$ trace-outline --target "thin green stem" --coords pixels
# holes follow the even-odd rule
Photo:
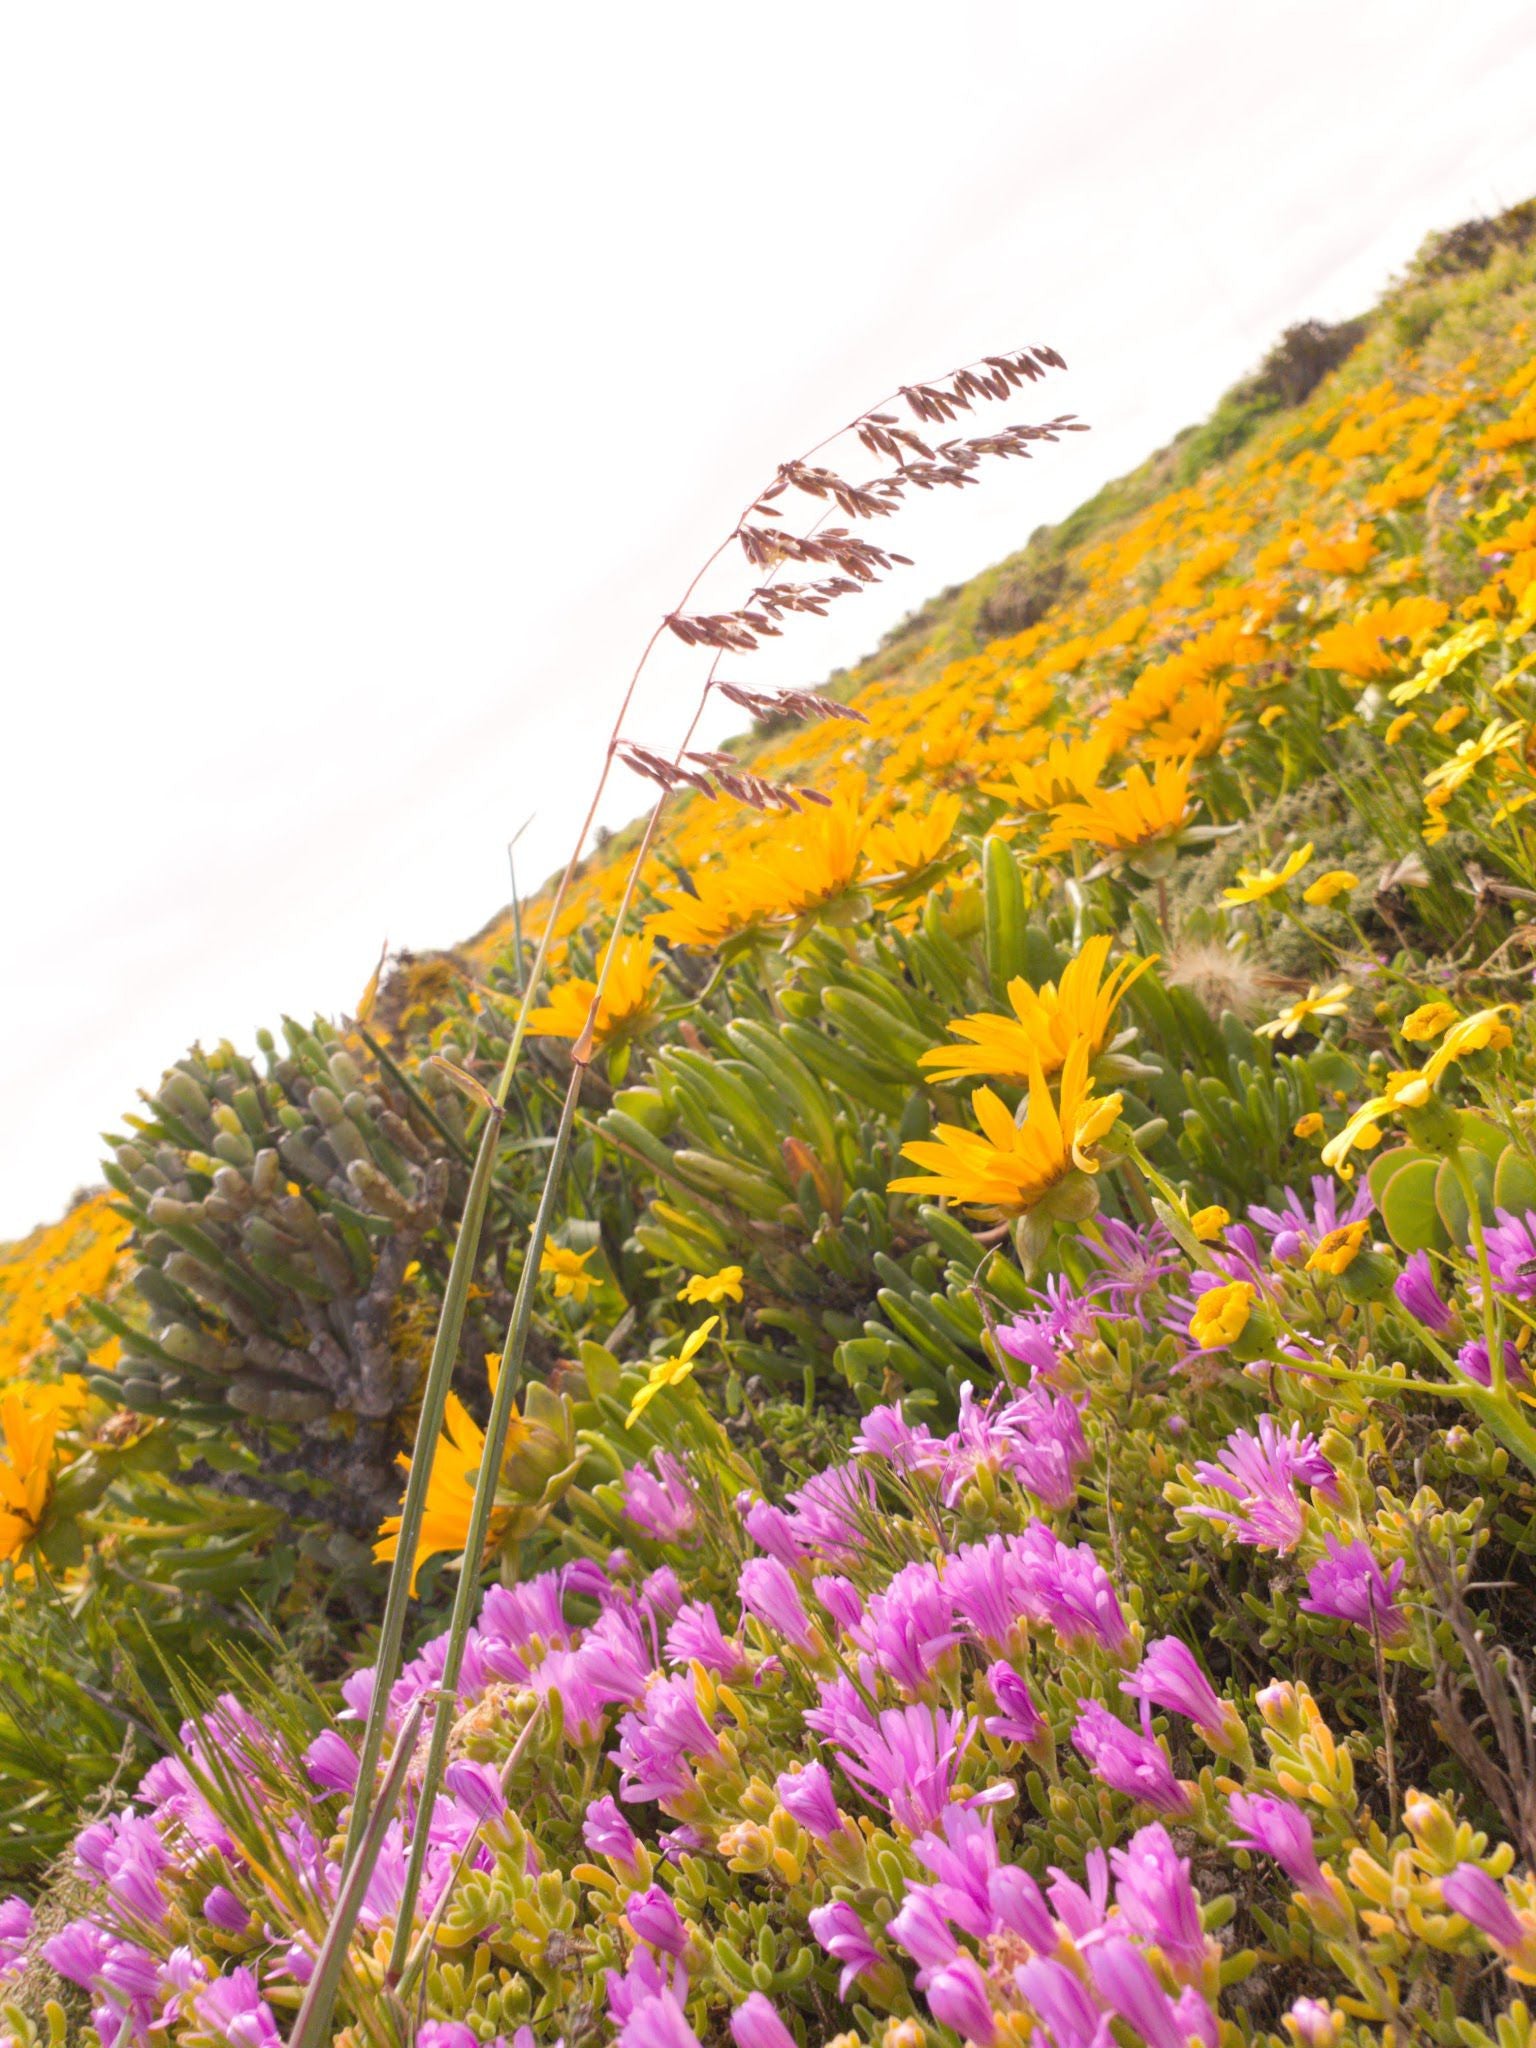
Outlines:
[[[563,1169],[586,1067],[579,1062],[573,1068],[515,1299],[486,1433],[451,1617],[440,1684],[448,1701],[456,1700],[464,1654],[480,1592],[479,1571],[490,1533],[502,1460],[518,1384],[542,1254],[563,1178]],[[441,1784],[453,1716],[444,1710],[434,1718],[417,1804],[417,1814],[397,1917],[390,1967],[392,1974],[405,1971],[414,1924],[414,1908],[429,1845],[429,1818]]]
[[[1478,1194],[1458,1149],[1449,1155],[1449,1162],[1468,1211],[1468,1229],[1477,1259],[1482,1293],[1481,1309],[1491,1377],[1491,1390],[1500,1400],[1506,1396],[1507,1381],[1498,1298],[1494,1289]]]

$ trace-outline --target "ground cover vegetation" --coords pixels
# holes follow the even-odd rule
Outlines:
[[[0,2039],[35,2043],[690,2048],[947,2048],[1536,2043],[1536,1747],[1528,1647],[1536,1614],[1536,1058],[1528,1021],[1536,932],[1536,257],[1528,207],[1437,239],[1368,319],[1298,330],[1199,428],[997,569],[926,607],[857,673],[796,693],[751,684],[752,647],[884,574],[902,499],[1050,447],[1060,359],[1032,349],[906,391],[776,476],[729,537],[753,587],[734,609],[668,615],[754,729],[727,750],[659,752],[618,723],[608,761],[653,783],[654,810],[454,952],[387,962],[350,1017],[188,1054],[108,1139],[107,1188],[0,1260],[0,1862]],[[1029,401],[1038,425],[993,429],[980,414]]]

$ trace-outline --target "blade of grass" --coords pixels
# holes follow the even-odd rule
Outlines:
[[[289,2039],[289,2048],[320,2048],[330,2037],[330,2021],[336,1994],[345,1967],[350,1941],[394,1808],[405,1781],[429,1695],[419,1696],[401,1729],[389,1770],[374,1802],[356,1854],[347,1862],[336,1905]],[[452,1695],[440,1698],[439,1722],[447,1719]]]

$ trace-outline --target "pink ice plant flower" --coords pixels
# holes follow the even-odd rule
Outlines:
[[[1197,1483],[1226,1492],[1237,1504],[1231,1509],[1200,1505],[1189,1511],[1229,1528],[1239,1543],[1286,1553],[1295,1547],[1306,1529],[1306,1513],[1296,1491],[1300,1485],[1315,1488],[1327,1498],[1337,1498],[1335,1470],[1313,1439],[1294,1421],[1286,1431],[1272,1415],[1260,1416],[1256,1434],[1242,1428],[1231,1433],[1213,1463],[1202,1461],[1193,1468]]]
[[[1308,1594],[1299,1603],[1304,1610],[1325,1617],[1341,1619],[1378,1634],[1384,1644],[1396,1644],[1408,1633],[1408,1622],[1395,1597],[1405,1575],[1405,1562],[1398,1559],[1385,1576],[1371,1549],[1363,1540],[1355,1539],[1346,1544],[1330,1531],[1325,1537],[1326,1554],[1308,1573]]]

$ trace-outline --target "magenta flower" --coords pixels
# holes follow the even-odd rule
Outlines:
[[[829,1772],[819,1763],[813,1762],[799,1769],[780,1773],[776,1780],[775,1788],[778,1799],[794,1820],[818,1841],[827,1841],[842,1832],[845,1818],[838,1806]]]
[[[1100,1240],[1081,1236],[1077,1242],[1101,1268],[1103,1277],[1095,1283],[1094,1292],[1101,1293],[1109,1310],[1116,1316],[1134,1315],[1177,1267],[1175,1240],[1160,1221],[1137,1229],[1117,1219],[1102,1215],[1094,1224]]]
[[[981,2048],[989,2048],[998,2032],[985,1977],[974,1958],[963,1953],[929,1977],[924,1996],[935,2019],[957,2032],[963,2041],[981,2044]]]
[[[359,1769],[357,1754],[336,1729],[326,1729],[313,1741],[305,1752],[305,1762],[316,1785],[324,1792],[350,1794],[355,1790]]]
[[[223,1932],[237,1935],[246,1933],[251,1928],[251,1915],[244,1903],[227,1887],[217,1884],[210,1889],[203,1902],[203,1915],[210,1925]]]
[[[1013,1442],[1005,1467],[1023,1488],[1049,1509],[1068,1507],[1075,1495],[1077,1476],[1090,1457],[1082,1426],[1080,1404],[1065,1394],[1033,1388],[1007,1402],[997,1417]]]
[[[712,1603],[695,1600],[680,1609],[666,1636],[666,1653],[670,1662],[680,1666],[695,1661],[729,1682],[744,1674],[749,1667],[741,1641],[725,1635]]]
[[[1292,2003],[1288,2015],[1288,2021],[1303,2048],[1334,2048],[1342,2029],[1342,2020],[1326,2002],[1303,1996]]]
[[[791,1518],[782,1509],[763,1500],[749,1500],[742,1495],[737,1502],[747,1534],[759,1548],[791,1569],[798,1569],[807,1562],[807,1551],[798,1536]]]
[[[1159,1823],[1140,1829],[1125,1847],[1110,1851],[1119,1916],[1139,1939],[1158,1948],[1172,1969],[1182,1978],[1193,1979],[1202,1971],[1206,1955],[1206,1942],[1188,1860],[1179,1857],[1168,1834]]]
[[[682,1963],[677,1961],[665,1962],[650,1948],[641,1947],[634,1950],[623,1973],[613,1970],[606,1971],[605,1986],[609,2017],[616,2027],[622,2028],[641,2006],[669,1994],[680,2007],[687,2001],[689,1982],[688,1975]]]
[[[1088,1951],[1087,1959],[1096,1990],[1108,2006],[1153,2048],[1187,2048],[1192,2035],[1215,2048],[1220,2036],[1215,2017],[1200,1994],[1188,1986],[1178,1999],[1171,1998],[1159,1983],[1144,1955],[1127,1938],[1111,1935]]]
[[[645,1891],[631,1895],[625,1906],[625,1914],[636,1937],[666,1956],[679,1957],[685,1953],[689,1939],[687,1930],[670,1896],[658,1886],[653,1885]]]
[[[1454,1321],[1454,1313],[1438,1291],[1427,1252],[1421,1249],[1411,1255],[1393,1286],[1394,1295],[1406,1312],[1433,1334],[1442,1334]]]
[[[1042,2022],[1054,2048],[1108,2048],[1111,2041],[1107,2017],[1073,1970],[1051,1958],[1035,1956],[1016,1968],[1014,1974],[1015,1987]]]
[[[1486,1232],[1486,1243],[1490,1269],[1498,1290],[1513,1300],[1536,1300],[1536,1210],[1519,1217],[1507,1210],[1498,1209],[1496,1225]]]
[[[1023,1561],[1017,1549],[1018,1540],[994,1535],[983,1541],[964,1545],[944,1563],[944,1586],[960,1619],[992,1650],[1003,1650],[1016,1626],[1031,1613],[1024,1587]]]
[[[873,1475],[853,1462],[828,1467],[815,1474],[787,1498],[794,1511],[793,1534],[805,1552],[815,1559],[836,1566],[857,1561],[867,1547],[869,1532],[875,1521],[876,1488]]]
[[[1399,1559],[1385,1577],[1368,1545],[1358,1538],[1345,1545],[1331,1532],[1324,1538],[1328,1554],[1313,1566],[1308,1576],[1308,1595],[1299,1602],[1304,1610],[1326,1617],[1340,1619],[1378,1633],[1384,1643],[1396,1643],[1407,1633],[1408,1620],[1394,1599],[1405,1573],[1405,1563]]]
[[[796,2048],[796,2043],[770,2000],[761,1992],[753,1992],[732,2013],[729,2024],[732,2038],[737,2048]]]
[[[611,1795],[606,1795],[587,1806],[583,1818],[583,1841],[590,1854],[610,1859],[629,1869],[639,1869],[640,1842]]]
[[[816,1646],[811,1623],[795,1581],[783,1563],[773,1557],[748,1560],[740,1569],[739,1588],[743,1609],[754,1616],[773,1634],[787,1641],[804,1653],[814,1652]]]
[[[898,1910],[887,1924],[886,1931],[918,1965],[917,1980],[920,1988],[926,1984],[933,1972],[954,1960],[960,1951],[939,1887],[909,1884]]]
[[[1230,1528],[1238,1542],[1284,1553],[1295,1547],[1306,1527],[1305,1511],[1295,1491],[1300,1484],[1331,1494],[1337,1477],[1312,1436],[1303,1434],[1297,1422],[1284,1432],[1274,1417],[1266,1415],[1259,1419],[1257,1436],[1241,1428],[1230,1435],[1218,1455],[1218,1463],[1200,1462],[1193,1473],[1198,1483],[1224,1491],[1236,1501],[1235,1509],[1200,1507],[1191,1511]]]
[[[1303,1811],[1293,1803],[1277,1797],[1236,1792],[1228,1800],[1229,1816],[1242,1832],[1234,1838],[1236,1845],[1265,1854],[1274,1859],[1297,1889],[1327,1896],[1327,1889],[1316,1854],[1311,1824]]]
[[[577,1652],[557,1652],[544,1659],[532,1675],[531,1686],[545,1701],[558,1701],[564,1738],[579,1749],[588,1750],[600,1744],[607,1727],[607,1707],[616,1689],[612,1648],[589,1641]],[[624,1689],[618,1696],[630,1700],[643,1695]],[[618,1679],[618,1685],[629,1685],[628,1677]]]
[[[881,1458],[898,1471],[906,1471],[924,1460],[934,1442],[926,1425],[907,1423],[899,1406],[887,1404],[875,1407],[865,1417],[852,1446],[856,1455]]]
[[[952,1604],[934,1567],[924,1561],[905,1566],[891,1580],[883,1592],[871,1594],[862,1620],[853,1633],[853,1641],[908,1695],[921,1696],[948,1651],[961,1640]]]
[[[1135,1735],[1096,1701],[1082,1700],[1071,1741],[1104,1784],[1165,1814],[1182,1817],[1191,1808],[1188,1794],[1175,1776],[1166,1754],[1156,1739]]]
[[[806,1728],[838,1748],[847,1750],[876,1729],[872,1714],[849,1679],[841,1674],[834,1679],[821,1681],[819,1688],[819,1705],[804,1714]]]
[[[1048,1892],[1052,1909],[1062,1924],[1080,1945],[1088,1938],[1096,1936],[1104,1926],[1108,1912],[1110,1880],[1108,1857],[1102,1848],[1094,1848],[1088,1852],[1085,1862],[1086,1887],[1056,1866],[1050,1866],[1051,1883]]]
[[[1440,1882],[1445,1906],[1469,1921],[1499,1949],[1520,1959],[1523,1967],[1530,1968],[1529,1958],[1536,1949],[1536,1935],[1514,1911],[1502,1886],[1476,1864],[1461,1863]]]
[[[261,1997],[258,1983],[252,1971],[242,1967],[215,1979],[196,1996],[197,2019],[210,2036],[231,2042],[233,2048],[282,2048],[282,2037],[270,2008]]]
[[[985,1732],[1001,1740],[1030,1746],[1048,1733],[1047,1725],[1036,1704],[1025,1680],[1007,1663],[999,1661],[990,1665],[985,1675],[988,1686],[999,1712],[983,1722]]]
[[[501,1789],[500,1774],[490,1766],[462,1757],[450,1763],[444,1772],[444,1783],[449,1794],[467,1808],[477,1822],[487,1825],[503,1820],[507,1812],[507,1800]]]
[[[1096,1333],[1096,1315],[1101,1312],[1091,1296],[1080,1296],[1066,1276],[1053,1276],[1047,1279],[1044,1306],[1024,1313],[994,1331],[999,1348],[1009,1357],[1028,1368],[1035,1379],[1048,1379],[1058,1368],[1061,1350],[1092,1340]]]
[[[1217,1750],[1229,1749],[1237,1720],[1236,1710],[1218,1696],[1187,1646],[1178,1638],[1167,1636],[1148,1642],[1141,1666],[1121,1683],[1120,1690],[1129,1696],[1179,1714],[1191,1721]]]
[[[868,1795],[885,1806],[895,1822],[915,1834],[934,1826],[948,1805],[959,1762],[969,1744],[974,1727],[954,1712],[913,1705],[882,1711],[876,1725],[852,1728],[843,1758],[844,1770]]]
[[[809,1911],[808,1920],[812,1934],[825,1952],[842,1965],[838,1994],[843,2000],[861,1976],[872,1975],[881,1969],[884,1960],[855,1909],[845,1901],[838,1900]]]
[[[618,2048],[702,2048],[697,2036],[689,2025],[682,2005],[670,1990],[636,2000],[618,2035]]]
[[[1466,1343],[1457,1351],[1456,1364],[1464,1375],[1485,1388],[1492,1387],[1493,1379],[1488,1346],[1485,1338],[1476,1338]],[[1503,1348],[1506,1374],[1508,1378],[1524,1382],[1527,1378],[1519,1353],[1512,1341],[1505,1339]]]
[[[654,1800],[664,1805],[686,1799],[695,1789],[690,1762],[719,1755],[718,1739],[699,1708],[691,1680],[680,1677],[655,1679],[640,1709],[626,1714],[619,1724],[617,1758],[621,1770],[620,1798],[629,1803]]]
[[[33,1908],[18,1895],[11,1895],[0,1901],[0,1981],[12,1971],[24,1953],[33,1931]]]
[[[812,1589],[817,1598],[843,1633],[851,1633],[859,1626],[864,1614],[864,1601],[857,1588],[844,1576],[833,1574],[821,1574],[813,1578]]]
[[[931,1444],[917,1464],[938,1475],[945,1504],[953,1504],[980,1473],[1008,1473],[1047,1506],[1062,1507],[1072,1501],[1077,1473],[1089,1458],[1077,1404],[1068,1397],[1033,1387],[1013,1396],[1000,1389],[985,1405],[977,1402],[969,1382],[961,1388],[960,1412],[955,1432],[945,1440]]]
[[[655,1541],[672,1542],[689,1531],[697,1520],[697,1503],[684,1466],[675,1456],[664,1450],[655,1451],[648,1467],[642,1463],[627,1472],[624,1481],[624,1512],[628,1519]]]
[[[917,1838],[912,1848],[937,1881],[934,1885],[908,1887],[908,1898],[926,1893],[942,1916],[979,1941],[993,1932],[997,1921],[992,1901],[992,1883],[1000,1867],[992,1818],[967,1806],[951,1806],[944,1812],[940,1829]]]
[[[1011,1543],[1018,1562],[1017,1579],[1029,1615],[1050,1625],[1069,1649],[1093,1643],[1113,1655],[1123,1652],[1130,1642],[1129,1629],[1113,1585],[1090,1544],[1068,1547],[1043,1523],[1036,1522]]]

